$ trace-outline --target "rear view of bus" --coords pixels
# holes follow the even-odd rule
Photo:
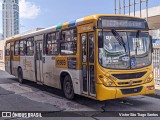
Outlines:
[[[152,45],[151,38],[149,35],[149,30],[147,22],[145,20],[136,18],[118,17],[100,17],[98,21],[98,32],[97,30],[98,38],[98,46],[97,53],[98,51],[97,62],[97,82],[96,86],[97,92],[97,98],[101,100],[111,99],[125,97],[138,95],[145,94],[154,94],[154,80],[152,70]]]

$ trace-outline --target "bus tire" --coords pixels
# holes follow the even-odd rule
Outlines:
[[[18,71],[18,79],[19,83],[23,84],[24,83],[23,74],[22,68],[19,68]]]
[[[68,74],[64,79],[63,86],[63,91],[66,98],[70,100],[73,100],[75,96],[74,91],[74,90],[71,78]]]

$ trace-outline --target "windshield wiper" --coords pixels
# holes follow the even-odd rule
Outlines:
[[[120,36],[118,32],[116,30],[112,29],[112,33],[118,42],[119,44],[120,45],[124,47],[126,53],[126,48],[125,43],[122,37],[123,36]]]

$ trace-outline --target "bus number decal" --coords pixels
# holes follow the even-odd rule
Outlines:
[[[57,60],[56,63],[56,65],[66,65],[66,61],[64,60]]]

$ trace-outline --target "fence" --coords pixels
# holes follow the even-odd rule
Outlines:
[[[157,85],[160,85],[160,48],[154,48],[154,51],[152,56],[153,58],[153,70],[154,74],[155,82]]]

